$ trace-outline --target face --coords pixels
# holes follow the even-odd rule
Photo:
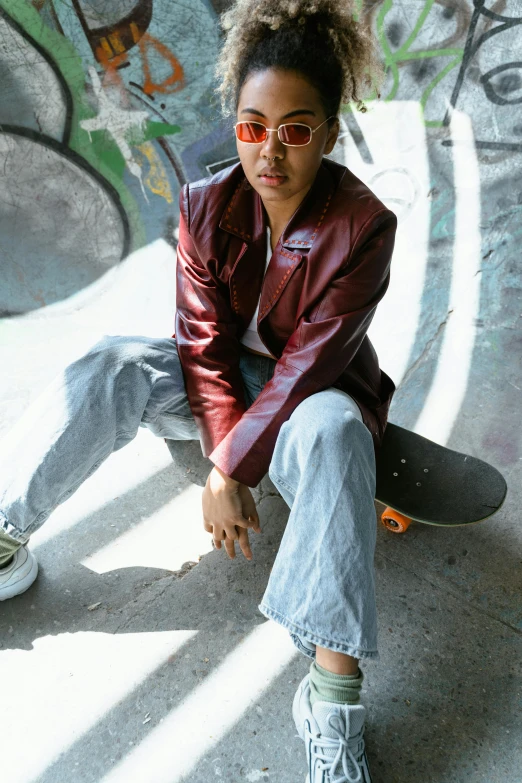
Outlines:
[[[324,155],[332,151],[339,132],[339,124],[337,120],[330,130],[326,122],[313,134],[310,143],[300,147],[286,146],[279,140],[277,132],[269,132],[265,141],[260,143],[247,143],[236,139],[239,157],[248,181],[259,194],[269,213],[287,215],[296,209],[312,185]],[[318,127],[326,118],[317,89],[298,73],[274,69],[269,69],[253,74],[246,80],[241,90],[237,110],[237,121],[254,121],[263,123],[267,128],[277,128],[281,124],[290,122],[305,123],[313,129]],[[265,169],[273,169],[284,176],[277,179],[263,179],[261,175]]]

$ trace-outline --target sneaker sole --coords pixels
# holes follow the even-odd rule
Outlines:
[[[9,588],[2,589],[0,592],[0,601],[7,600],[25,592],[34,582],[38,574],[38,561],[33,557],[30,571],[21,579]]]
[[[294,722],[300,738],[304,741],[304,735],[303,728],[300,721],[298,723],[299,709],[299,702],[302,694],[303,688],[301,684],[295,694],[293,700],[292,711]],[[305,783],[309,783],[308,779]]]

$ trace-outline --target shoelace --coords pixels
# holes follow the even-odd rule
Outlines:
[[[312,741],[315,756],[321,761],[320,769],[329,772],[330,783],[361,783],[362,777],[359,761],[364,750],[363,727],[359,733],[348,739],[344,736],[345,726],[339,715],[331,715],[328,721],[329,726],[339,735],[334,739],[323,735],[319,737],[305,729],[305,733]],[[320,753],[319,748],[337,750],[333,759],[325,753]],[[332,777],[340,761],[343,772],[341,777]],[[348,760],[351,762],[356,771],[356,776],[352,777],[348,768]],[[337,719],[339,725],[335,726],[331,719]]]

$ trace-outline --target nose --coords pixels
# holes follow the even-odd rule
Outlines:
[[[275,156],[284,157],[284,146],[279,139],[277,130],[267,130],[267,137],[261,148],[261,155],[264,157],[277,157]]]

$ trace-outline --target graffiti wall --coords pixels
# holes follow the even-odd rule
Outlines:
[[[522,236],[522,0],[359,0],[358,12],[371,22],[389,70],[382,98],[365,114],[343,107],[342,132],[332,156],[358,174],[400,218],[391,285],[370,329],[382,366],[402,388],[403,423],[441,440],[448,434],[457,413],[477,367],[488,361],[492,380],[503,369],[494,357],[520,354],[519,318],[522,302],[519,246]],[[227,0],[192,0],[191,4],[159,0],[0,0],[0,167],[3,197],[0,201],[1,272],[0,313],[9,316],[37,311],[67,299],[103,276],[135,250],[161,238],[175,248],[179,189],[184,183],[211,174],[238,159],[232,128],[220,118],[211,76],[219,45],[218,14],[228,5]],[[500,458],[515,451],[500,438]]]
[[[160,236],[172,244],[177,220],[177,194],[182,184],[213,172],[235,160],[235,143],[229,127],[221,121],[212,89],[212,68],[219,46],[217,14],[227,6],[227,1],[196,0],[189,4],[157,0],[0,0],[0,148],[3,190],[9,194],[0,207],[0,224],[4,256],[0,313],[20,313],[61,300],[102,274],[133,250]],[[424,183],[417,179],[404,150],[395,149],[402,173],[385,171],[372,160],[359,113],[345,112],[347,141],[332,154],[380,183],[381,194],[396,204],[420,199],[418,185],[428,186],[430,206],[429,237],[435,244],[452,232],[452,191],[434,180],[452,178],[445,170],[450,145],[474,143],[483,188],[491,189],[486,220],[508,220],[519,214],[520,194],[505,186],[522,151],[522,55],[520,46],[522,11],[520,0],[411,0],[407,3],[360,1],[360,13],[368,17],[378,36],[390,76],[382,100],[386,108],[403,104],[404,112],[391,112],[400,126],[406,124],[407,102],[414,102],[428,166]],[[452,139],[448,130],[452,107],[470,117],[472,139]]]
[[[63,300],[104,273],[133,250],[160,237],[173,244],[177,218],[177,197],[181,184],[213,171],[221,160],[234,155],[235,148],[229,132],[224,133],[212,97],[212,67],[219,46],[215,7],[201,0],[188,4],[159,0],[88,0],[1,0],[0,5],[0,151],[3,191],[8,194],[0,206],[0,232],[3,256],[0,310],[4,315],[21,313]]]

